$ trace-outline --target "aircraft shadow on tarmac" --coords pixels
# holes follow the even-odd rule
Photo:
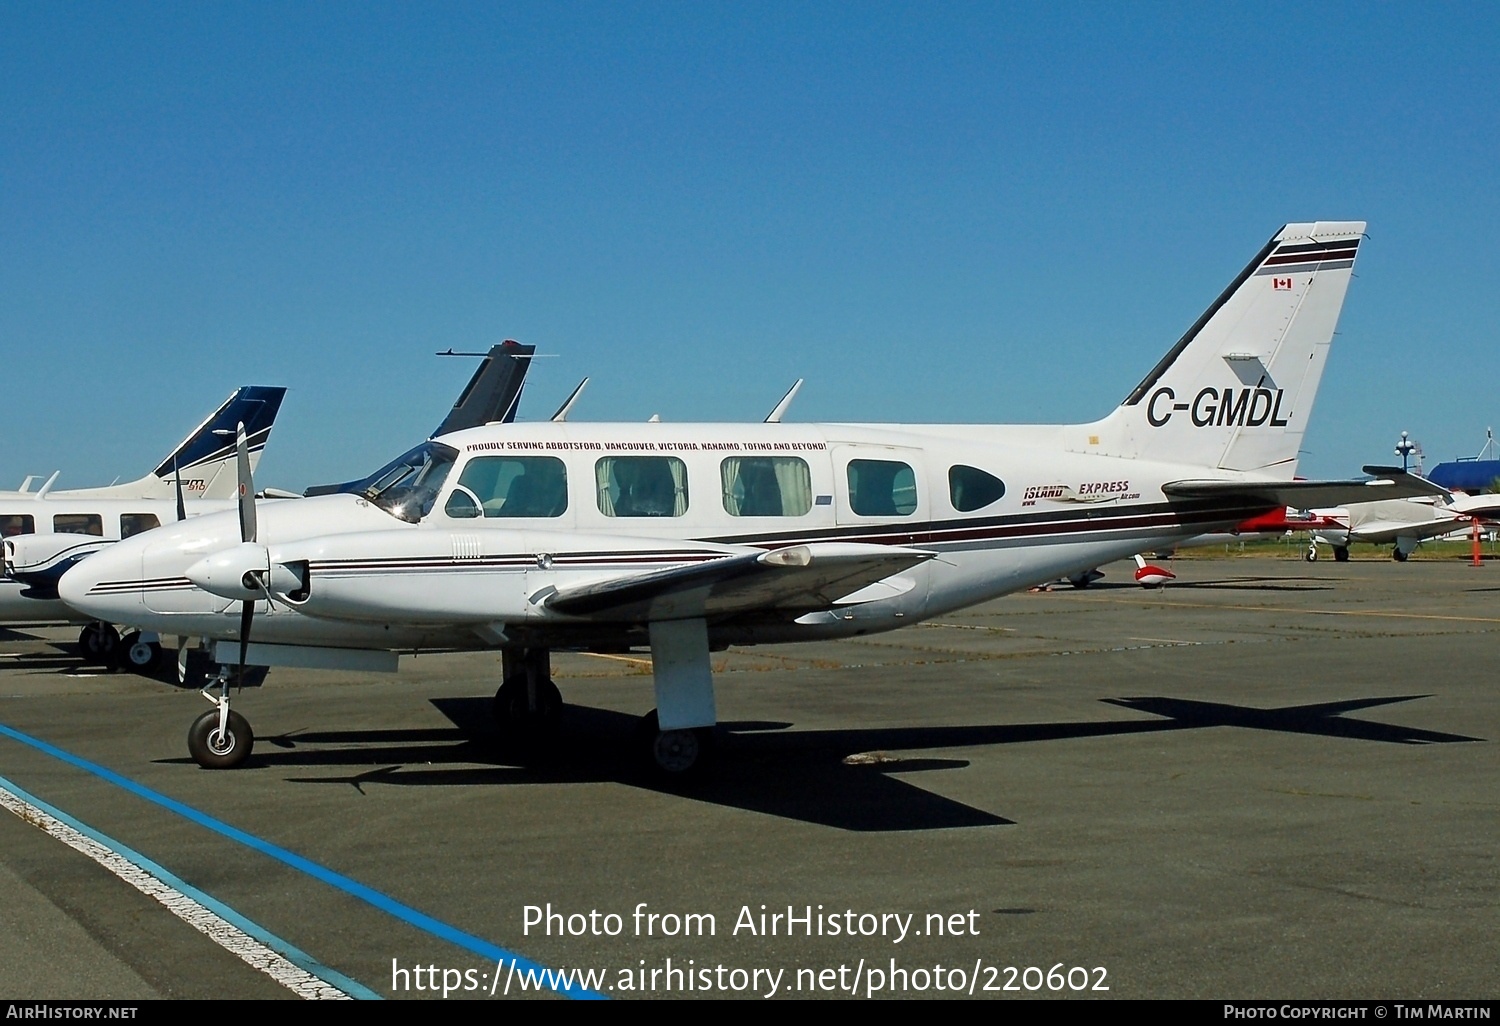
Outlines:
[[[895,775],[968,767],[961,759],[898,756],[892,752],[1001,745],[1227,726],[1399,744],[1451,743],[1483,739],[1348,718],[1345,713],[1429,696],[1409,695],[1266,709],[1161,697],[1106,698],[1109,704],[1153,714],[1149,720],[791,731],[788,723],[722,722],[719,767],[706,779],[682,786],[664,783],[633,760],[631,741],[638,720],[627,714],[585,706],[566,705],[561,737],[542,755],[523,756],[503,749],[490,723],[489,698],[435,698],[432,703],[452,722],[452,728],[394,730],[306,731],[263,738],[248,767],[375,767],[345,776],[289,777],[289,783],[348,784],[363,792],[367,785],[434,786],[504,786],[611,781],[725,806],[854,831],[901,831],[1004,825],[1013,821],[933,793]]]

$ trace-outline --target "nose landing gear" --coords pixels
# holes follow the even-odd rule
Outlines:
[[[216,680],[201,692],[204,698],[215,705],[215,709],[203,714],[194,721],[188,732],[188,748],[193,760],[205,769],[228,769],[241,765],[252,752],[254,736],[247,719],[229,708],[228,685],[228,670],[222,670]],[[218,697],[209,693],[216,684],[219,691]]]

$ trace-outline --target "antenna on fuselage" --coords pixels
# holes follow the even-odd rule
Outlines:
[[[567,398],[550,419],[553,422],[564,422],[579,396],[590,381],[590,377],[585,377]]]
[[[779,423],[782,417],[804,383],[804,379],[799,378],[765,418],[764,423]]]

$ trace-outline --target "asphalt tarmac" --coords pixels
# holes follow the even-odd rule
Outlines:
[[[634,761],[633,723],[653,705],[645,657],[558,654],[553,667],[567,707],[561,740],[525,758],[500,748],[487,719],[500,661],[489,653],[404,657],[398,676],[277,669],[234,701],[258,735],[250,764],[234,771],[202,771],[186,757],[186,727],[208,704],[166,679],[79,671],[66,627],[0,631],[0,785],[59,812],[98,844],[157,866],[274,948],[354,993],[406,998],[556,998],[557,972],[597,971],[583,987],[609,997],[683,997],[1494,998],[1500,990],[1500,819],[1499,564],[1237,558],[1176,560],[1177,582],[1161,592],[1137,588],[1125,563],[1089,589],[1020,594],[899,632],[850,642],[729,651],[716,658],[721,733],[716,772],[692,787],[663,786]],[[0,998],[293,998],[293,992],[91,858],[38,828],[36,815],[0,812]]]

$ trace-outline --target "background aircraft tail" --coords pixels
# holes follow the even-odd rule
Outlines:
[[[235,497],[237,481],[235,446],[237,424],[245,424],[251,467],[257,464],[279,410],[286,391],[285,387],[243,386],[237,390],[170,453],[152,473],[138,480],[88,491],[99,498],[173,498],[176,493],[174,472],[181,472],[185,499],[229,499]]]
[[[1273,237],[1110,417],[1086,427],[1089,451],[1291,479],[1366,223],[1321,221],[1286,225]]]
[[[435,437],[492,422],[514,422],[520,395],[535,347],[521,344],[513,340],[507,340],[492,347],[460,394],[449,414],[430,436]]]

